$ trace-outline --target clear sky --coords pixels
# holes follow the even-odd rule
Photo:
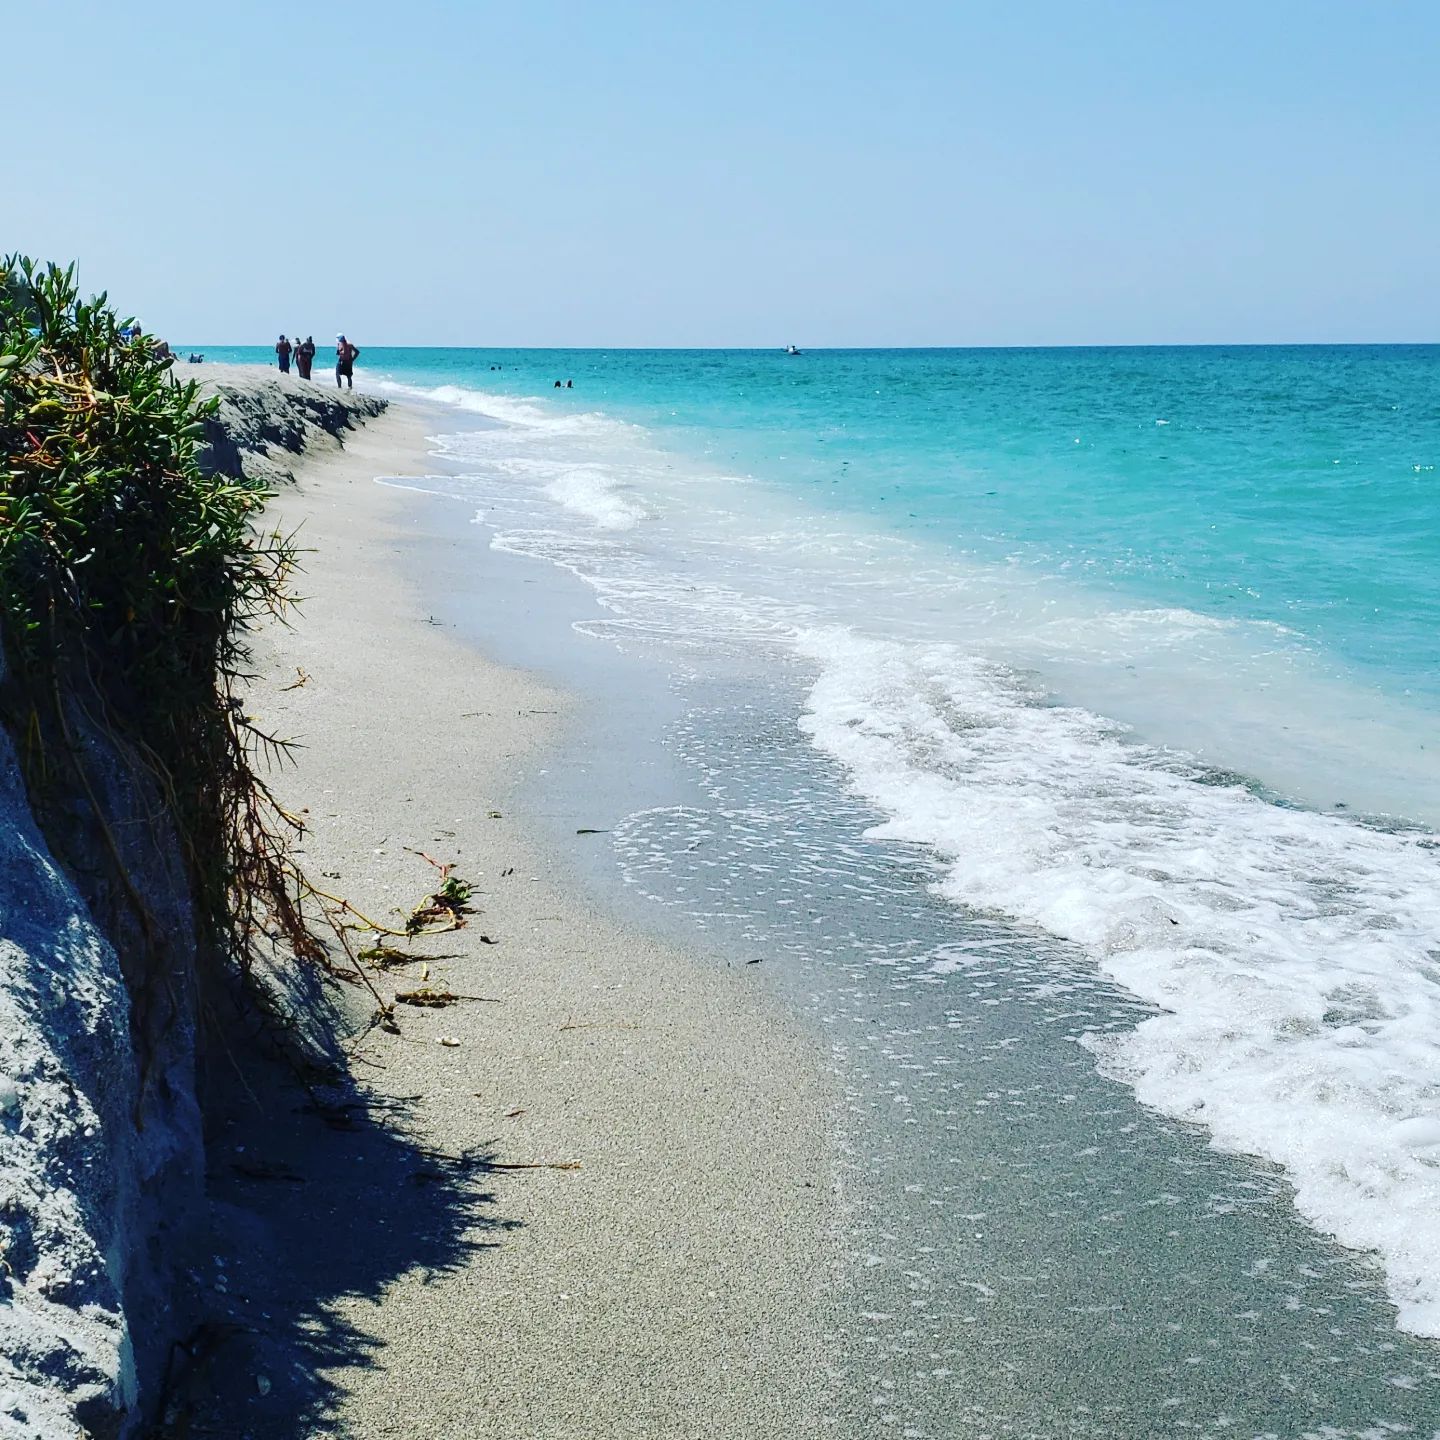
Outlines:
[[[918,0],[889,4],[851,0],[615,0],[283,0],[16,0],[0,13],[8,126],[0,147],[0,247],[81,262],[82,279],[178,342],[263,342],[296,325],[326,340],[342,327],[363,344],[632,345],[927,345],[1440,340],[1440,0]]]

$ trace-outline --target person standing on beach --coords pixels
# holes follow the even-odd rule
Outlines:
[[[290,364],[292,349],[291,343],[282,332],[275,347],[280,372],[288,374],[290,370]]]
[[[336,355],[336,378],[337,388],[341,387],[342,377],[353,390],[353,365],[360,352],[358,348],[349,342],[345,335],[341,334],[337,336]]]
[[[307,336],[305,340],[297,344],[295,351],[295,356],[300,378],[309,381],[312,377],[312,369],[316,348],[312,337]]]

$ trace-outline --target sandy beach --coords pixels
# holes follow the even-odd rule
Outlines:
[[[303,746],[279,786],[286,801],[308,811],[309,870],[372,914],[408,910],[434,881],[423,850],[475,885],[477,910],[464,929],[416,945],[430,960],[375,977],[385,994],[426,984],[471,997],[444,1009],[399,1008],[401,1035],[371,1029],[355,1046],[351,1064],[368,1106],[405,1137],[323,1125],[298,1090],[277,1079],[275,1095],[233,1098],[211,1158],[220,1227],[244,1239],[213,1281],[249,1333],[222,1342],[205,1384],[206,1433],[559,1437],[817,1434],[824,1430],[828,1309],[837,1280],[831,1119],[835,1096],[826,1056],[745,975],[710,956],[685,953],[615,921],[565,879],[512,800],[558,737],[587,723],[575,703],[532,676],[489,663],[427,616],[396,556],[413,551],[414,495],[374,483],[376,474],[425,473],[426,414],[395,405],[333,455],[309,462],[273,509],[280,524],[303,527],[305,604],[295,627],[266,636],[252,706],[259,722]],[[429,593],[438,581],[483,599],[488,577],[472,534],[427,547]],[[339,997],[349,1025],[362,1027],[374,1007],[361,988]],[[575,794],[575,828],[602,824]]]
[[[32,122],[3,152],[13,217],[0,258],[0,1440],[1440,1440],[1440,292],[1431,229],[1440,5],[1046,5],[348,7],[183,6],[10,6],[10,110]],[[323,115],[332,158],[322,169],[305,132]]]
[[[140,1299],[121,1316],[165,1366],[152,1390],[164,1438],[316,1436],[951,1436],[958,1432],[1151,1437],[1162,1408],[1173,1432],[1227,1433],[1238,1413],[1257,1434],[1356,1433],[1429,1420],[1434,1347],[1399,1327],[1383,1268],[1303,1224],[1289,1178],[1142,1103],[1095,1052],[1167,1021],[1076,949],[950,903],[923,851],[876,842],[878,813],[809,742],[821,717],[845,745],[902,739],[885,706],[914,703],[914,684],[837,699],[757,625],[790,576],[750,575],[757,609],[711,574],[710,522],[744,510],[746,567],[781,534],[755,491],[684,468],[604,416],[481,394],[485,404],[385,402],[398,383],[343,397],[263,369],[205,367],[195,377],[222,398],[220,459],[262,468],[278,489],[268,517],[303,546],[299,615],[259,635],[245,713],[297,750],[270,778],[281,803],[306,819],[301,858],[312,883],[395,930],[447,873],[471,887],[468,923],[382,957],[344,956],[350,977],[257,961],[280,1002],[270,1019],[218,981],[205,989],[199,1085],[177,1070],[155,1096],[188,1095],[205,1122],[204,1188],[130,1241],[141,1275],[164,1253],[188,1281],[172,1314]],[[72,1326],[106,1397],[102,1325]],[[44,1404],[53,1364],[37,1340],[24,1361]],[[144,1131],[156,1155],[176,1142],[163,1126]],[[933,813],[967,817],[959,794]]]

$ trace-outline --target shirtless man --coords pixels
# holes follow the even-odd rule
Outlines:
[[[358,348],[349,342],[344,335],[337,335],[336,353],[336,378],[337,388],[342,387],[342,380],[348,384],[349,388],[353,389],[353,365],[360,352]]]

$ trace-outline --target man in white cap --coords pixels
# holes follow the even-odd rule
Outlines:
[[[358,348],[349,342],[344,334],[338,334],[336,345],[336,376],[337,388],[342,386],[342,381],[348,384],[349,388],[353,389],[353,365],[360,352]]]

